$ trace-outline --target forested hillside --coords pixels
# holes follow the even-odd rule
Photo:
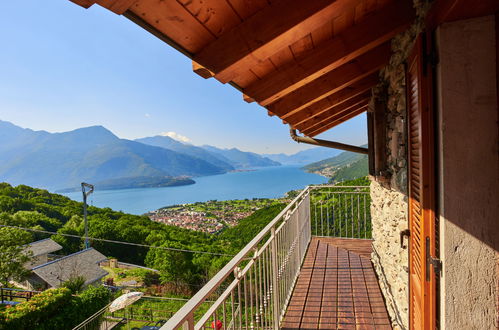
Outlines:
[[[366,155],[350,152],[342,152],[342,153],[334,157],[310,164],[304,167],[306,171],[319,174],[328,177],[331,183],[341,182],[347,180],[352,180],[363,177],[368,176],[368,159]]]
[[[184,249],[234,255],[285,206],[283,204],[259,210],[236,226],[219,235],[211,235],[154,222],[145,216],[138,216],[115,211],[108,208],[89,207],[89,237],[136,243],[168,248]],[[0,183],[0,224],[57,232],[52,238],[64,247],[63,253],[76,252],[82,248],[82,239],[63,236],[60,234],[66,234],[84,236],[84,226],[82,216],[83,204],[57,194],[52,194],[45,190],[37,189],[22,185],[13,187],[6,183]],[[187,284],[196,287],[203,283],[224,265],[232,257],[195,253],[174,251],[156,248],[148,248],[105,242],[93,241],[92,246],[108,257],[115,257],[122,261],[144,265],[160,270],[162,281]],[[32,241],[49,237],[51,235],[40,233],[30,233]]]

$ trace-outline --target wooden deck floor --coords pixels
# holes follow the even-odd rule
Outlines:
[[[367,240],[326,238],[313,238],[308,251],[283,322],[282,329],[392,329],[382,295],[369,257],[371,250],[371,241]]]

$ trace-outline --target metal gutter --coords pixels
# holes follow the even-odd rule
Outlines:
[[[368,155],[368,148],[366,148],[345,144],[337,142],[319,139],[316,139],[308,137],[303,137],[296,135],[296,129],[290,128],[290,132],[291,138],[295,141],[299,143],[304,143],[314,145],[331,148],[343,150],[352,152],[364,154]]]

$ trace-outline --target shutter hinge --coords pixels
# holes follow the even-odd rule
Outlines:
[[[429,237],[426,237],[426,281],[428,281],[429,282],[431,278],[431,274],[430,265],[432,265],[436,276],[439,277],[441,276],[442,266],[442,261],[439,259],[432,256],[431,257],[430,249],[431,251],[430,246],[431,242]]]

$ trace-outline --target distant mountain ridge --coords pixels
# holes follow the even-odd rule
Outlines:
[[[329,158],[333,157],[339,154],[341,151],[337,149],[328,148],[320,147],[314,147],[309,149],[303,150],[291,155],[283,154],[285,153],[273,154],[264,154],[262,155],[270,159],[281,163],[285,165],[303,165],[308,164]]]
[[[267,158],[255,153],[242,151],[236,148],[224,149],[206,145],[200,147],[180,142],[168,136],[154,136],[137,139],[135,141],[146,144],[165,148],[173,150],[177,152],[199,158],[230,171],[236,169],[241,169],[254,167],[273,166],[281,165],[280,163]]]
[[[0,181],[6,181],[12,184],[23,184],[51,189],[60,189],[74,187],[83,181],[97,182],[112,179],[142,177],[162,177],[199,176],[225,173],[227,169],[215,165],[204,160],[164,148],[147,145],[137,142],[119,138],[107,129],[101,126],[93,126],[62,133],[50,133],[43,131],[36,131],[22,128],[8,122],[0,121]]]
[[[306,171],[319,174],[330,178],[330,182],[334,183],[347,180],[351,180],[367,176],[368,174],[368,159],[367,155],[350,152],[343,152],[338,155],[327,159],[307,165],[303,167]]]
[[[281,163],[272,160],[268,158],[255,153],[249,152],[244,152],[236,148],[227,149],[223,149],[207,145],[201,147],[214,155],[222,161],[229,162],[237,168],[241,169],[254,167],[277,166],[281,165]]]
[[[22,128],[11,123],[0,120],[0,182],[5,181],[15,185],[22,184],[49,189],[59,190],[76,187],[83,181],[102,183],[106,186],[120,188],[124,187],[131,188],[125,181],[138,187],[151,186],[163,186],[171,184],[192,184],[192,180],[185,180],[185,177],[191,177],[221,174],[237,169],[281,165],[278,163],[255,153],[245,152],[235,149],[221,149],[210,146],[199,147],[182,143],[166,136],[147,137],[133,141],[119,138],[103,126],[92,126],[61,133],[52,133]]]
[[[154,136],[152,137],[148,137],[136,139],[134,141],[149,145],[160,147],[168,149],[191,156],[204,160],[212,164],[220,167],[227,171],[235,170],[235,167],[227,161],[222,160],[217,156],[212,154],[206,150],[202,148],[191,145],[185,144],[167,136]]]

